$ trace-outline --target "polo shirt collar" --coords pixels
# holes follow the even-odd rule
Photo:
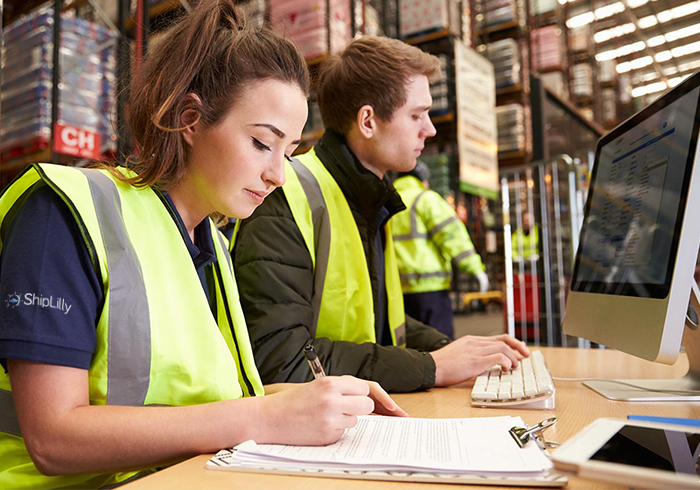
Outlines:
[[[187,230],[180,214],[171,198],[166,191],[161,190],[160,193],[165,200],[171,211],[171,215],[180,230],[187,249],[197,270],[217,261],[214,243],[208,218],[206,218],[196,226],[194,230],[195,240],[197,245],[193,242]]]

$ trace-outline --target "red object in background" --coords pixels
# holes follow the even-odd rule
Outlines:
[[[540,317],[539,306],[538,283],[538,275],[525,273],[522,277],[518,274],[514,274],[514,288],[513,292],[514,306],[514,314],[516,324],[523,322],[531,323]]]
[[[54,150],[58,153],[84,158],[97,160],[101,159],[101,134],[71,126],[56,123],[54,127]]]
[[[535,340],[535,321],[540,319],[540,312],[538,282],[538,274],[528,273],[521,274],[514,274],[513,305],[515,336],[521,340],[528,342]],[[507,308],[504,308],[504,333],[508,333],[508,317]]]

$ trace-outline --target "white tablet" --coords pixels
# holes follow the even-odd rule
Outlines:
[[[552,460],[557,471],[590,479],[621,484],[633,488],[666,489],[676,488],[689,489],[700,489],[699,467],[700,445],[700,428],[614,419],[598,419],[552,453]]]

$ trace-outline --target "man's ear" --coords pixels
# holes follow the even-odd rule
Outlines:
[[[195,93],[188,93],[180,117],[180,131],[186,143],[191,146],[196,133],[201,130],[201,125],[199,124],[201,117],[201,113],[199,109],[201,106],[201,100]]]
[[[359,110],[356,117],[356,123],[360,134],[367,139],[371,139],[376,134],[377,128],[376,115],[372,106],[368,105],[364,105]]]

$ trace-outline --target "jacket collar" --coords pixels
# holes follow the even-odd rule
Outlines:
[[[344,136],[328,129],[315,146],[316,154],[338,184],[351,207],[357,209],[360,214],[367,217],[378,212],[381,207],[385,206],[391,215],[406,209],[406,207],[386,175],[381,179],[364,167],[347,145]]]

